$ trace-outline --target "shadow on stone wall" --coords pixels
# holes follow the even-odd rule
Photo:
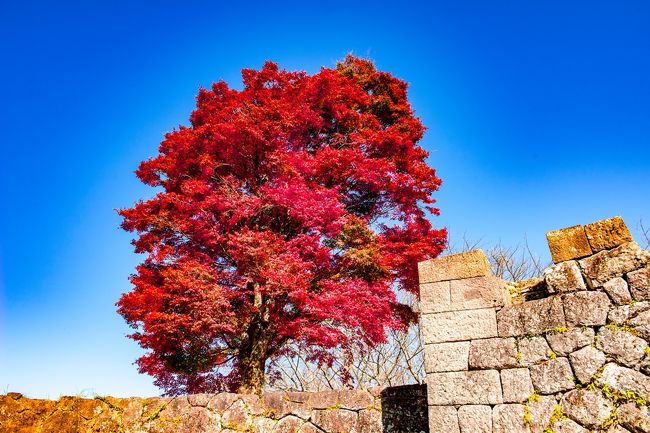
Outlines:
[[[427,393],[426,385],[409,385],[392,387],[384,389],[381,393],[382,419],[383,433],[428,433],[429,429],[428,424]]]

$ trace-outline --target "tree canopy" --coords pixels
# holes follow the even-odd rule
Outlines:
[[[412,310],[398,302],[399,289],[418,294],[417,262],[438,255],[446,246],[446,230],[433,228],[425,211],[438,215],[432,195],[442,183],[425,160],[428,155],[418,144],[425,129],[407,100],[407,84],[386,72],[377,71],[370,60],[349,56],[334,68],[323,68],[315,74],[282,70],[269,61],[259,70],[243,69],[243,90],[231,89],[223,80],[199,91],[189,126],[181,126],[166,135],[156,157],[142,162],[135,174],[145,183],[158,188],[155,196],[120,211],[124,230],[136,232],[135,251],[147,255],[131,277],[133,288],[118,301],[118,311],[135,330],[130,336],[148,351],[137,361],[140,371],[151,375],[166,394],[231,390],[256,393],[264,387],[266,360],[285,351],[289,341],[297,342],[315,362],[328,362],[329,349],[383,342],[386,328],[398,328],[417,319]]]

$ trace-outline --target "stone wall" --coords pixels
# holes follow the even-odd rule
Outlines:
[[[650,347],[650,252],[642,249],[633,241],[622,219],[617,217],[584,226],[576,226],[547,233],[547,239],[555,264],[545,271],[544,278],[509,285],[493,276],[483,253],[477,250],[419,263],[421,290],[421,334],[425,347],[430,433],[530,433],[571,432],[650,433]]]
[[[231,394],[193,395],[170,398],[127,398],[97,397],[93,400],[74,397],[63,397],[57,401],[29,399],[15,392],[0,396],[0,433],[83,433],[88,432],[119,433],[218,433],[246,432],[251,433],[419,433],[426,430],[426,387],[417,385],[365,391],[347,390],[309,393],[305,392],[267,393],[261,396]]]

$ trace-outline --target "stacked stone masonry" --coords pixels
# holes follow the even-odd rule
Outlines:
[[[366,391],[349,390],[318,392],[305,392],[267,393],[260,396],[223,393],[182,396],[170,398],[127,398],[97,397],[93,399],[74,397],[63,397],[56,401],[29,399],[15,392],[0,396],[0,433],[84,433],[88,432],[119,433],[233,433],[237,432],[258,433],[417,433],[427,429],[426,390],[425,386],[413,385]]]
[[[545,271],[543,279],[525,283],[535,287],[536,299],[529,300],[518,288],[523,285],[503,282],[493,276],[482,252],[477,250],[419,263],[421,291],[421,335],[424,345],[429,407],[429,429],[431,433],[627,433],[650,433],[650,251],[641,249],[633,240],[623,220],[615,217],[584,226],[576,226],[547,233],[547,239],[555,264]]]

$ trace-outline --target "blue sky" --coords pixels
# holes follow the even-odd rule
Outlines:
[[[643,1],[607,2],[595,1],[554,1],[364,2],[177,2],[105,2],[3,2],[0,6],[0,147],[0,393],[13,390],[32,396],[54,398],[64,394],[156,395],[156,387],[131,364],[142,352],[124,336],[128,331],[113,304],[129,286],[127,278],[138,261],[114,211],[152,193],[132,175],[140,160],[153,156],[164,133],[187,121],[198,88],[221,78],[239,87],[241,67],[259,68],[266,59],[277,61],[281,67],[316,72],[321,65],[332,66],[349,52],[374,59],[378,67],[409,81],[411,102],[429,130],[422,142],[445,184],[437,196],[442,214],[434,224],[449,227],[454,241],[464,233],[471,238],[513,246],[527,237],[532,249],[546,258],[545,231],[621,214],[633,229],[641,217],[650,223],[650,3]]]

